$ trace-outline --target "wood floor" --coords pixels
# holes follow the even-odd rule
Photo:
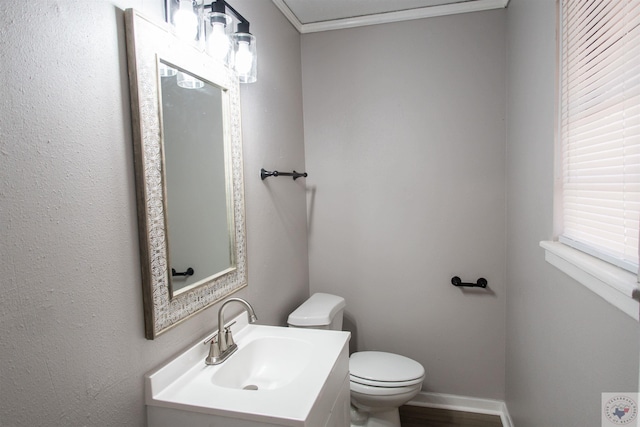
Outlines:
[[[499,416],[448,410],[405,405],[400,408],[400,415],[402,427],[503,427]]]

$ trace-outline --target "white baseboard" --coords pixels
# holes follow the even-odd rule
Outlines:
[[[507,409],[505,402],[497,400],[484,399],[462,396],[446,394],[426,392],[421,392],[413,399],[406,404],[410,405],[435,408],[494,415],[500,416],[503,427],[514,427],[513,423]]]

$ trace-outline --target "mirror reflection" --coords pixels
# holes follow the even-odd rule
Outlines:
[[[218,275],[227,273],[234,267],[233,246],[233,217],[229,212],[228,206],[233,206],[227,182],[230,182],[225,154],[228,150],[223,125],[223,92],[221,88],[187,71],[178,68],[160,58],[159,67],[161,71],[162,136],[164,153],[165,201],[170,284],[172,293],[176,295]]]

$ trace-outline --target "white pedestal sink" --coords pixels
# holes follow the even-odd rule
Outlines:
[[[346,332],[253,325],[248,325],[246,313],[236,317],[232,332],[239,349],[221,365],[209,366],[204,363],[209,347],[199,342],[163,367],[145,376],[148,427],[182,426],[205,427],[305,426],[320,427],[349,427],[348,343],[350,334]]]

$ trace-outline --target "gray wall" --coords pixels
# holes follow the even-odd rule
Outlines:
[[[163,0],[99,0],[89,1],[38,0],[30,2],[1,2],[0,11],[0,272],[3,296],[0,301],[0,424],[10,426],[144,426],[143,374],[171,358],[215,327],[217,308],[211,308],[151,342],[144,339],[133,168],[131,121],[122,10],[131,6],[161,21]],[[282,180],[264,184],[259,179],[259,167],[304,168],[300,52],[300,37],[270,1],[232,1],[252,23],[252,30],[260,36],[259,83],[242,88],[249,273],[249,287],[238,294],[253,302],[262,323],[276,324],[285,322],[286,314],[308,295],[308,282],[305,192],[303,186]]]
[[[507,196],[508,200],[507,245],[507,405],[517,427],[564,426],[596,427],[601,425],[601,392],[638,391],[638,323],[545,262],[543,252],[537,242],[552,238],[555,40],[555,0],[511,0],[507,12],[508,72]]]
[[[507,11],[486,12],[303,36],[304,85],[301,77],[300,37],[269,1],[236,0],[232,2],[250,20],[260,48],[259,83],[242,87],[249,273],[250,287],[238,293],[254,303],[263,324],[284,324],[287,314],[308,295],[309,267],[312,291],[331,291],[346,296],[348,320],[358,347],[397,351],[423,362],[427,369],[426,390],[484,397],[505,397],[518,427],[562,425],[599,426],[600,392],[638,389],[638,324],[545,263],[537,241],[551,238],[555,0],[512,0]],[[152,341],[144,340],[129,104],[122,9],[132,7],[161,20],[162,0],[35,1],[27,3],[3,2],[0,8],[0,279],[0,418],[3,425],[144,425],[143,374],[166,361],[216,326],[214,307]],[[456,273],[468,281],[484,275],[492,292],[463,293],[448,284]],[[258,179],[259,168],[310,171],[308,180]],[[310,235],[310,264],[307,260],[307,222]],[[508,117],[506,162],[504,127]],[[303,133],[302,86],[305,91]]]
[[[305,140],[307,149],[310,281],[311,292],[325,291],[346,297],[348,322],[356,349],[399,352],[422,363],[428,372],[423,386],[425,391],[504,399],[505,300],[505,57],[504,10],[476,13],[304,35],[302,44]],[[489,282],[488,290],[464,291],[452,286],[449,280],[457,275],[467,282],[484,276]]]

